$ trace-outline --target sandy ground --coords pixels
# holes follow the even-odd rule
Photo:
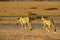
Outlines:
[[[0,30],[0,40],[60,40],[60,32],[53,32],[47,33],[49,32],[43,32],[40,30],[33,29],[32,31],[26,30],[21,30],[23,29],[17,30],[6,30],[2,29],[4,30]]]

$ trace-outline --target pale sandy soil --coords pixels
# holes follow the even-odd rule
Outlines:
[[[37,30],[33,29],[32,31],[26,30],[20,30],[22,29],[18,30],[6,30],[2,29],[4,30],[0,30],[0,40],[60,40],[60,32],[51,32],[49,33],[45,32],[40,31],[42,30]]]

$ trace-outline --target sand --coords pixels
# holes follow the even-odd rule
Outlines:
[[[0,30],[0,40],[58,40],[59,39],[60,40],[60,32],[53,32],[47,33],[49,32],[43,32],[40,30],[33,29],[32,31],[26,30],[21,30],[23,29],[17,30],[6,30],[2,29],[4,30]]]

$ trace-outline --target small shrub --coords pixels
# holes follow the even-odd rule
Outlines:
[[[37,14],[32,12],[28,12],[30,16],[31,15],[37,15]]]
[[[19,23],[16,23],[16,25],[19,25]]]
[[[1,18],[0,21],[2,20]]]
[[[43,9],[46,10],[58,10],[58,8],[46,8],[48,9]]]
[[[41,16],[37,16],[37,19],[41,19]]]
[[[28,14],[31,15],[38,15],[36,14]]]
[[[30,9],[37,9],[37,7],[30,7]]]

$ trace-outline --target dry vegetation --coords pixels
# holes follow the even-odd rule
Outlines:
[[[0,2],[0,16],[28,16],[29,15],[29,11],[30,12],[34,13],[34,14],[30,14],[31,15],[35,15],[35,14],[39,15],[60,15],[60,2],[48,2],[42,1],[44,2]],[[26,30],[21,30],[23,29],[18,30],[20,29],[14,30],[15,29],[11,30],[7,29],[9,30],[5,29],[0,29],[0,40],[60,40],[60,32],[55,32],[57,33],[53,32],[49,33],[45,33],[38,29],[39,30],[33,29],[32,31]],[[10,23],[14,24],[15,23],[19,23],[17,21],[17,17],[15,18],[13,17],[9,18],[5,18],[1,17],[0,20],[1,25],[2,24],[6,24],[9,23],[10,20]],[[58,10],[43,10],[47,8],[58,8]],[[59,19],[58,23],[60,21]],[[40,18],[39,16],[38,18]],[[5,26],[4,25],[4,27],[5,27]]]
[[[9,16],[19,16],[24,15],[22,16],[28,15],[28,12],[32,12],[37,14],[40,15],[60,15],[60,2],[48,2],[42,1],[44,2],[0,2],[0,16],[6,16],[4,15]],[[58,8],[58,10],[43,10],[47,8]],[[30,8],[32,7],[33,9]],[[33,7],[34,7],[35,8],[33,8]]]

